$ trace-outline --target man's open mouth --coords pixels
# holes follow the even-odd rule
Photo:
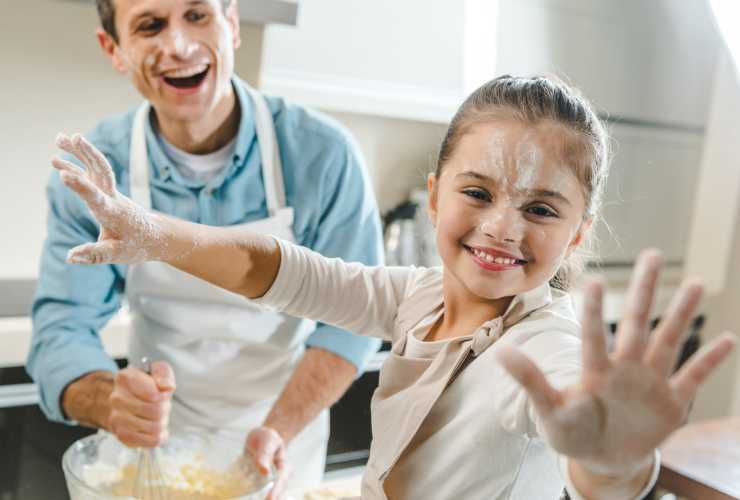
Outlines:
[[[189,89],[198,87],[204,80],[210,68],[210,65],[204,65],[188,70],[183,70],[170,73],[166,76],[163,76],[164,81],[169,85],[179,89]]]

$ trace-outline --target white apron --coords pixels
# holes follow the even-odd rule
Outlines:
[[[262,423],[304,352],[304,341],[315,327],[315,323],[264,309],[242,297],[212,285],[161,262],[147,262],[129,266],[126,284],[126,293],[132,315],[132,332],[129,350],[129,359],[146,358],[170,362],[175,373],[177,387],[173,399],[170,427],[173,434],[180,432],[214,433],[233,440],[235,446],[243,447],[247,433]],[[271,114],[263,97],[247,86],[253,104],[269,217],[239,226],[292,241],[293,208],[286,206],[281,163]],[[329,430],[329,417],[326,409],[292,441],[286,453],[292,473],[287,482],[287,489],[319,485],[323,475]],[[142,207],[151,208],[148,159],[145,132],[150,106],[145,102],[135,114],[130,150],[131,198]]]

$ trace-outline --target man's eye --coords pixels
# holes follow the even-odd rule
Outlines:
[[[186,20],[190,21],[191,22],[196,22],[201,20],[205,18],[206,14],[201,12],[195,11],[188,11],[185,16]]]
[[[163,27],[164,23],[161,19],[152,19],[143,22],[138,26],[137,31],[143,32],[147,32],[151,33],[159,31]]]
[[[467,189],[462,192],[467,196],[478,200],[485,201],[490,201],[491,197],[489,193],[484,190],[478,189]]]
[[[557,217],[557,213],[550,209],[544,206],[532,206],[527,209],[528,212],[533,214],[537,216],[546,217]]]

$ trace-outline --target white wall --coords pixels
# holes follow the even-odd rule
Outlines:
[[[51,168],[49,160],[56,152],[52,142],[59,131],[72,132],[89,130],[102,116],[125,110],[138,99],[125,80],[115,73],[98,49],[94,34],[97,18],[93,4],[48,0],[28,0],[21,2],[5,1],[0,18],[0,58],[4,74],[0,82],[0,166],[3,180],[0,184],[0,227],[5,241],[0,247],[0,278],[28,278],[36,275],[38,258],[45,231],[45,211],[44,188]]]

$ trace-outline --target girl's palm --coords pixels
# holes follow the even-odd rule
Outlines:
[[[149,214],[131,200],[117,191],[114,173],[105,156],[81,136],[77,135],[70,138],[60,133],[57,139],[57,146],[76,157],[85,166],[84,170],[73,163],[59,158],[54,158],[51,163],[59,171],[62,182],[76,193],[86,204],[94,217],[101,225],[98,242],[84,244],[72,249],[67,257],[70,262],[93,264],[114,262],[128,264],[150,259],[155,256],[156,229]]]
[[[660,256],[654,251],[645,251],[640,257],[630,285],[625,311],[617,332],[614,352],[608,355],[602,320],[602,285],[594,282],[586,286],[583,320],[583,373],[578,383],[563,390],[554,389],[533,362],[513,348],[501,349],[499,358],[506,368],[526,389],[540,417],[543,429],[551,445],[561,453],[578,460],[596,472],[607,474],[626,472],[641,466],[652,458],[653,451],[669,434],[682,425],[698,388],[735,345],[733,335],[723,335],[693,356],[676,374],[672,373],[682,343],[700,299],[703,288],[695,283],[685,283],[675,297],[653,334],[649,336],[649,317],[660,266]]]

